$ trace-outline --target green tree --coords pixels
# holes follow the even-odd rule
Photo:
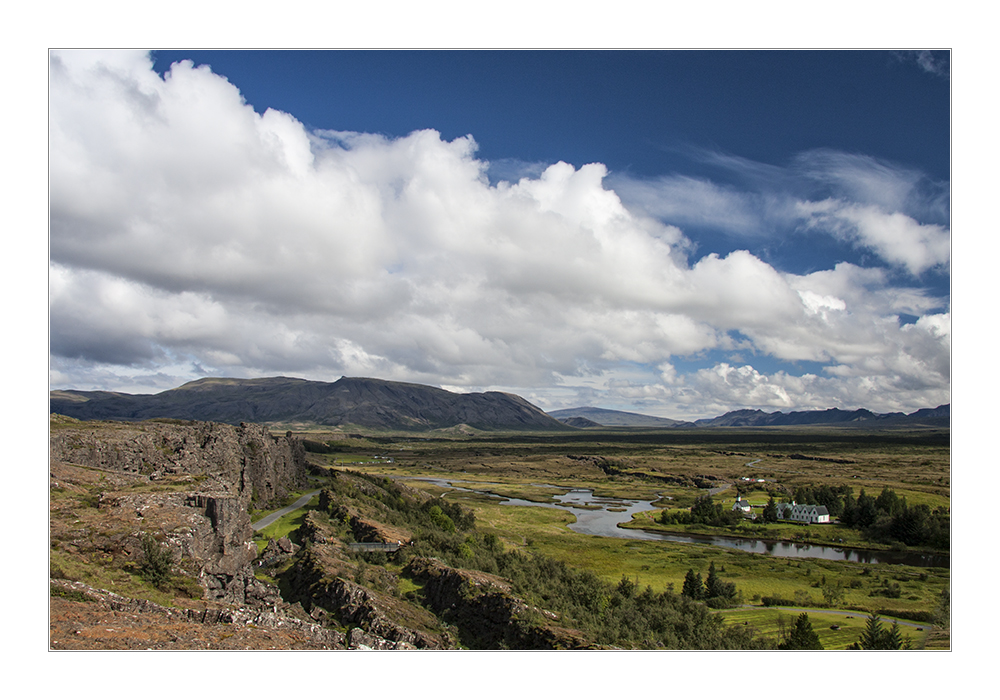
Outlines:
[[[881,617],[876,613],[872,612],[867,619],[865,630],[859,640],[852,645],[850,649],[873,650],[895,650],[911,648],[910,639],[902,635],[898,621],[894,621],[892,627],[888,630],[883,627]]]
[[[877,515],[876,498],[865,494],[864,489],[862,488],[857,499],[854,514],[854,523],[858,526],[864,528],[870,526],[876,521]]]
[[[428,510],[428,514],[433,522],[440,528],[447,532],[455,532],[456,528],[452,519],[442,511],[441,506],[435,505]]]
[[[839,518],[842,524],[852,527],[856,524],[857,514],[857,506],[852,492],[848,491],[844,496],[843,500],[843,504]]]
[[[714,562],[711,562],[707,578],[705,581],[705,597],[709,599],[717,598],[730,599],[736,597],[736,589],[735,584],[724,581],[718,576]]]
[[[891,628],[885,632],[883,640],[885,648],[897,650],[900,649],[909,649],[911,646],[909,638],[903,636],[898,621],[893,621]]]
[[[617,592],[624,598],[632,598],[636,593],[638,589],[638,582],[633,581],[623,574],[622,578],[617,587]]]
[[[851,648],[871,650],[876,649],[881,649],[881,641],[883,633],[880,616],[873,612],[869,616],[866,622],[865,630],[859,639]]]
[[[764,508],[762,514],[763,521],[766,523],[774,523],[778,521],[776,503],[774,498],[772,495]]]
[[[882,491],[875,501],[876,509],[890,516],[896,515],[901,509],[905,508],[905,502],[898,497],[892,489],[888,487],[884,487]]]
[[[694,522],[699,523],[711,524],[718,520],[721,510],[714,502],[711,495],[704,495],[697,498],[694,504],[691,508],[691,517]]]
[[[174,562],[174,556],[168,548],[160,544],[151,533],[145,533],[141,541],[142,555],[139,568],[141,577],[153,585],[159,587],[169,578]]]
[[[686,575],[682,590],[682,595],[694,600],[702,600],[705,596],[705,588],[700,573],[696,573],[690,568]]]
[[[842,584],[836,582],[831,584],[823,583],[821,586],[822,593],[827,606],[832,607],[843,597],[844,590]]]
[[[779,645],[778,649],[791,650],[820,650],[824,649],[819,639],[818,635],[813,629],[810,621],[806,613],[801,613],[785,639]]]

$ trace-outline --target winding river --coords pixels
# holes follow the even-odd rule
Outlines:
[[[662,533],[622,528],[618,524],[629,522],[635,513],[656,509],[651,501],[631,500],[595,497],[591,489],[569,489],[564,493],[554,497],[555,503],[546,503],[505,497],[489,491],[458,486],[462,482],[441,479],[408,477],[408,480],[424,481],[455,490],[471,492],[499,499],[502,505],[554,508],[570,512],[576,517],[576,521],[568,526],[573,531],[581,534],[628,539],[653,540],[719,546],[743,551],[780,557],[809,558],[877,564],[899,564],[921,567],[950,568],[950,556],[909,552],[842,548],[825,545],[815,545],[768,540],[708,535],[687,535]],[[562,487],[545,484],[544,486],[557,489]]]

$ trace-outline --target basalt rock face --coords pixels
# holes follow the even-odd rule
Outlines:
[[[262,506],[282,499],[293,489],[305,484],[306,468],[305,452],[300,442],[289,436],[273,437],[264,426],[244,423],[237,426],[217,423],[149,421],[141,423],[81,423],[80,427],[55,430],[50,434],[50,459],[68,463],[144,476],[154,481],[165,475],[186,474],[201,476],[207,491],[224,491],[239,500],[244,509],[251,504]]]
[[[377,649],[438,649],[454,647],[454,641],[439,628],[438,621],[428,612],[386,591],[398,588],[398,576],[378,567],[364,567],[347,557],[342,544],[330,535],[330,526],[324,522],[324,517],[311,510],[306,516],[298,534],[305,547],[299,554],[287,580],[293,598],[317,620],[329,618],[341,627],[350,628],[350,645]]]
[[[551,622],[552,613],[533,608],[513,594],[510,583],[501,578],[478,571],[452,568],[435,559],[425,558],[413,558],[406,567],[406,573],[424,584],[423,594],[429,606],[441,614],[460,629],[463,643],[471,648],[488,649],[508,648],[515,649],[573,649],[592,648],[592,644],[577,631],[557,626]]]
[[[114,523],[122,542],[112,544],[128,556],[138,557],[138,544],[144,534],[151,534],[174,555],[180,569],[200,582],[206,600],[239,605],[275,606],[281,602],[278,590],[255,579],[252,568],[257,552],[247,507],[279,500],[305,482],[305,456],[301,446],[289,436],[274,438],[261,426],[244,424],[237,427],[222,424],[149,422],[140,424],[88,423],[51,430],[50,451],[53,474],[69,474],[73,464],[98,470],[107,489],[99,496],[98,508],[105,524]]]

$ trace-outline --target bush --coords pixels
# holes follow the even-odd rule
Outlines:
[[[761,601],[762,605],[767,607],[778,606],[788,606],[793,607],[796,605],[795,601],[774,596],[762,596]]]
[[[95,600],[94,598],[82,592],[66,588],[60,586],[50,585],[50,596],[63,598],[71,601],[84,602],[91,602]]]
[[[882,608],[875,611],[880,615],[886,617],[901,618],[906,620],[910,620],[930,623],[934,621],[934,614],[927,611],[897,610],[890,609]]]
[[[868,595],[871,597],[879,596],[888,598],[897,599],[902,596],[902,590],[899,584],[894,582],[886,582],[882,588],[873,591]]]
[[[142,539],[142,547],[143,557],[140,563],[140,574],[146,581],[155,586],[159,587],[169,579],[174,562],[174,557],[168,548],[160,544],[152,534],[146,533]]]

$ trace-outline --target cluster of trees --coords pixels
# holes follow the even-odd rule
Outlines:
[[[710,564],[707,578],[703,581],[700,573],[696,573],[692,568],[687,572],[682,589],[682,595],[690,599],[705,601],[709,607],[718,608],[725,608],[732,607],[736,604],[737,592],[735,584],[724,581],[719,577],[713,560]]]
[[[862,489],[857,499],[850,498],[845,500],[841,523],[862,530],[869,539],[886,542],[897,541],[910,546],[929,546],[947,550],[950,546],[950,512],[946,509],[939,508],[932,511],[926,504],[908,505],[905,498],[897,496],[892,489],[884,488],[878,497],[868,496]]]
[[[746,627],[726,625],[721,617],[710,612],[706,605],[689,597],[668,591],[657,593],[649,586],[641,588],[638,583],[624,577],[617,585],[611,585],[590,572],[573,568],[560,561],[540,555],[508,551],[497,556],[495,573],[511,581],[517,594],[533,605],[560,613],[563,625],[577,628],[590,638],[603,644],[628,648],[653,649],[765,649],[771,644]]]
[[[899,497],[891,488],[885,487],[877,497],[869,495],[862,488],[856,499],[850,486],[804,486],[796,489],[793,499],[796,503],[826,506],[832,519],[838,519],[841,524],[860,530],[868,540],[887,543],[899,542],[908,546],[924,546],[942,549],[950,548],[950,513],[946,508],[932,509],[925,504],[908,505],[905,497]],[[661,523],[671,525],[701,524],[720,527],[733,526],[742,521],[742,514],[712,500],[710,494],[698,498],[689,511],[678,509],[664,510],[659,519]],[[777,503],[773,495],[764,508],[759,523],[778,523]]]
[[[379,512],[379,519],[389,524],[399,525],[410,528],[428,528],[454,532],[468,531],[475,528],[475,513],[470,509],[442,498],[418,499],[401,486],[390,479],[364,473],[349,471],[349,475],[361,480],[357,481],[342,477],[335,477],[325,490],[327,494],[321,493],[320,508],[332,512],[331,499],[350,499],[374,506]]]
[[[812,626],[807,614],[802,612],[797,618],[790,630],[781,630],[782,640],[777,647],[783,650],[823,650],[824,648]]]
[[[710,495],[699,496],[689,511],[678,509],[663,510],[659,521],[664,524],[677,525],[700,524],[723,527],[737,525],[743,520],[742,513],[726,507],[720,503],[715,503]]]
[[[874,612],[869,615],[866,624],[866,628],[860,639],[848,648],[855,650],[891,650],[910,649],[912,645],[910,638],[902,635],[898,621],[893,621],[892,627],[887,628],[883,626],[880,616]]]
[[[836,487],[822,486],[818,487],[801,487],[796,490],[794,500],[799,503],[822,505],[826,506],[832,518],[837,518],[842,524],[862,531],[868,539],[886,543],[899,542],[909,546],[928,546],[941,549],[948,549],[950,544],[950,515],[947,509],[932,509],[924,504],[909,506],[905,497],[898,496],[893,489],[885,487],[877,497],[866,494],[863,488],[855,499],[852,488],[845,486]],[[762,515],[765,522],[776,522],[772,498]]]

